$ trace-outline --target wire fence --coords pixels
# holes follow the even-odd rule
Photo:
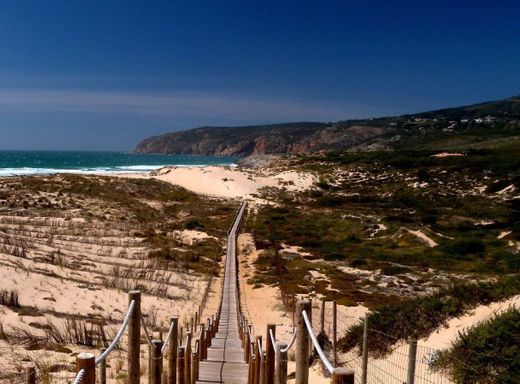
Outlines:
[[[386,341],[393,345],[383,356],[368,354],[367,359],[366,384],[398,384],[409,383],[412,379],[414,384],[452,384],[453,382],[446,372],[440,371],[434,367],[434,363],[441,350],[428,347],[421,344],[413,340],[408,342],[369,327],[366,334],[367,338],[387,339]],[[342,353],[338,365],[352,369],[355,373],[355,383],[364,384],[362,380],[363,368],[363,357],[361,351],[357,347],[346,353]]]

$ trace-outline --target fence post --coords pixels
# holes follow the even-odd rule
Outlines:
[[[152,342],[152,348],[151,367],[149,368],[151,372],[151,384],[161,384],[162,376],[162,351],[163,341],[154,339]]]
[[[200,351],[199,349],[200,345],[198,340],[196,340],[195,343],[195,348],[192,354],[191,364],[192,364],[191,380],[191,384],[196,384],[197,381],[199,377],[199,355]]]
[[[185,357],[184,359],[185,353],[185,347],[183,346],[179,346],[178,350],[178,354],[177,363],[178,365],[177,369],[178,375],[178,379],[177,383],[180,384],[185,384],[185,377],[184,373],[185,369]]]
[[[85,372],[81,384],[95,384],[96,373],[95,370],[95,358],[94,354],[88,353],[79,353],[76,358],[76,371],[79,372],[82,368]]]
[[[308,384],[309,370],[309,344],[310,338],[305,323],[302,312],[305,310],[308,314],[310,307],[310,302],[307,300],[301,300],[297,302],[296,309],[296,326],[297,330],[296,349],[296,369],[295,384]]]
[[[333,365],[337,367],[337,303],[335,299],[333,302],[333,343],[332,341],[333,347]]]
[[[128,328],[128,380],[128,384],[140,384],[140,331],[141,323],[140,325],[141,307],[141,292],[137,290],[129,292],[129,304],[133,299],[135,303],[133,312],[129,319]]]
[[[338,368],[334,368],[332,376],[332,384],[354,384],[354,371],[350,369],[339,367]]]
[[[169,347],[168,366],[169,370],[168,375],[168,384],[176,384],[177,362],[178,334],[178,318],[172,316],[170,320],[173,328],[169,342]]]
[[[99,380],[100,384],[106,384],[106,359],[103,359],[99,364]],[[101,348],[100,351],[102,355],[105,352],[106,348]]]
[[[192,352],[191,343],[191,332],[186,332],[186,339],[185,360],[185,380],[186,384],[191,384],[191,357]]]
[[[270,335],[270,331],[272,331],[274,339],[274,342],[276,342],[276,325],[272,324],[268,324],[266,332],[266,361],[265,378],[264,380],[265,384],[274,384],[275,360],[275,350]]]
[[[367,384],[367,379],[368,357],[368,316],[365,316],[363,323],[363,332],[362,355],[362,367],[361,380],[361,384]]]
[[[210,326],[210,319],[207,320],[207,325],[205,339],[205,346],[206,352],[208,348],[211,347],[211,342],[212,338]]]
[[[245,339],[244,358],[247,363],[250,359],[250,344],[251,342],[249,329],[246,325],[245,334]]]
[[[249,373],[248,384],[255,384],[256,382],[256,376],[255,378],[256,372],[256,366],[255,355],[254,350],[253,343],[252,341],[250,348],[253,348],[253,351],[250,356],[249,365]]]
[[[417,340],[415,339],[410,338],[409,341],[409,350],[408,361],[407,380],[407,384],[414,384],[415,380],[415,368],[416,364],[417,344]]]
[[[36,384],[36,370],[35,365],[32,364],[25,367],[25,383],[28,384]]]
[[[296,319],[295,321],[296,305],[296,296],[293,292],[292,299],[292,323],[295,324]]]
[[[320,332],[322,335],[325,331],[325,307],[326,303],[325,299],[322,299],[321,304],[320,324]]]
[[[275,378],[276,376],[275,384],[287,384],[287,351],[283,351],[287,348],[287,343],[281,342],[283,343],[277,343],[277,351],[276,356],[277,360],[276,367],[276,373]]]
[[[200,360],[204,360],[207,359],[207,353],[205,335],[206,335],[205,330],[205,326],[204,324],[200,324],[200,335],[199,350],[199,354]]]
[[[262,343],[262,336],[256,336],[255,343],[255,384],[263,384],[261,379],[263,378],[261,360],[261,353],[263,353],[264,352],[260,349],[259,344],[261,345]]]

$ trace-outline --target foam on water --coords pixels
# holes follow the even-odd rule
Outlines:
[[[148,172],[168,166],[185,167],[196,167],[209,165],[236,166],[232,158],[220,158],[205,156],[154,155],[140,155],[124,153],[92,152],[24,152],[0,151],[0,177],[11,176],[44,175],[61,173],[78,174],[92,174],[137,173]]]

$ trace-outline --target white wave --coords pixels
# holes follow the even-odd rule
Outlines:
[[[170,165],[135,165],[129,166],[107,167],[84,168],[72,169],[48,168],[23,167],[17,168],[0,168],[0,177],[13,176],[44,175],[48,175],[61,173],[72,174],[96,174],[100,175],[105,174],[113,174],[150,172],[157,169],[168,166],[183,167],[202,167],[210,164],[174,164]],[[236,166],[236,164],[211,164],[217,166]]]
[[[115,167],[116,170],[129,171],[150,171],[158,169],[169,165],[133,165],[131,166],[121,166]]]

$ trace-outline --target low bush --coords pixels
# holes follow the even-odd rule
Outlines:
[[[368,315],[369,327],[375,331],[368,340],[369,351],[376,356],[382,356],[389,352],[391,346],[398,340],[405,340],[411,336],[419,338],[426,337],[437,328],[445,323],[448,319],[462,315],[478,305],[487,304],[505,299],[514,295],[520,293],[520,275],[505,278],[499,282],[479,283],[460,283],[451,288],[443,289],[432,295],[420,297],[406,301],[384,305]],[[356,347],[361,347],[363,331],[363,325],[356,325],[349,329],[347,333],[338,343],[345,352]],[[385,336],[380,333],[391,334],[396,339]]]
[[[519,341],[520,329],[520,312],[517,308],[511,307],[506,311],[469,329],[460,332],[459,336],[450,349],[441,352],[434,360],[433,367],[447,371],[455,383],[460,384],[472,383],[479,384],[508,383],[520,383],[520,345]]]

